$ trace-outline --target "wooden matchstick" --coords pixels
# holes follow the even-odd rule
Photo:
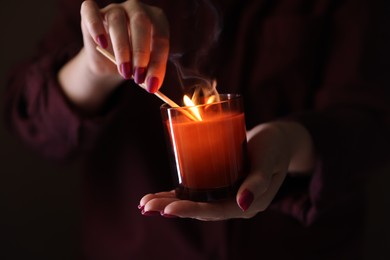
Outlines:
[[[179,108],[180,106],[178,105],[172,100],[166,96],[166,95],[159,91],[158,91],[153,94],[155,95],[170,106],[174,108]],[[115,58],[111,53],[104,49],[99,46],[96,46],[97,51],[99,51],[99,52],[113,63],[116,64],[116,62]],[[196,121],[200,121],[197,118],[187,111],[183,109],[180,110],[184,113],[182,114],[184,114],[192,120]],[[143,84],[138,84],[140,87],[146,90],[146,86],[145,83],[141,83]]]

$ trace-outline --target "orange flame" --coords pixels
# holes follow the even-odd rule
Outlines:
[[[195,88],[194,92],[191,99],[188,95],[184,95],[183,100],[185,106],[189,107],[188,115],[189,114],[190,114],[192,119],[196,119],[196,121],[202,121],[202,117],[200,111],[196,106],[198,105],[205,104],[210,104],[214,102],[219,101],[219,95],[216,89],[217,82],[214,79],[212,82],[212,87],[211,89],[199,87]]]
[[[206,102],[206,104],[210,104],[214,102],[216,99],[215,95],[213,95],[209,97],[208,98]]]
[[[191,112],[191,114],[195,116],[197,120],[202,121],[202,117],[201,117],[199,109],[197,108],[190,98],[186,95],[184,95],[183,100],[185,106],[188,106]]]

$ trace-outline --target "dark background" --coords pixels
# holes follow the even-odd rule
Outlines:
[[[75,259],[79,252],[80,212],[79,198],[80,194],[79,174],[77,165],[58,166],[44,161],[25,147],[10,133],[4,128],[3,113],[3,101],[1,99],[0,139],[0,259]],[[0,100],[3,96],[6,80],[6,74],[10,67],[31,55],[38,41],[51,24],[55,13],[57,0],[44,0],[36,1],[20,0],[18,1],[2,1],[0,8]]]
[[[0,119],[0,259],[77,259],[80,252],[80,177],[77,163],[65,166],[54,165],[42,159],[25,147],[10,133],[5,129],[3,121]],[[57,0],[46,0],[36,1],[21,0],[2,2],[0,9],[1,34],[0,39],[0,100],[3,96],[6,80],[6,72],[14,65],[31,55],[38,41],[51,24],[56,11]],[[367,254],[364,259],[390,259],[390,188],[390,169],[385,169],[382,176],[377,177],[368,185],[367,200],[362,202],[362,206],[368,206],[366,232],[366,242]],[[3,112],[1,102],[0,108],[1,116]]]

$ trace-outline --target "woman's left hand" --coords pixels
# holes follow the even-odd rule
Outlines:
[[[200,220],[211,221],[222,220],[234,218],[250,218],[263,211],[269,206],[279,189],[284,180],[288,170],[291,168],[298,170],[306,170],[312,166],[313,156],[312,144],[310,136],[305,128],[298,123],[290,122],[275,122],[260,125],[248,132],[248,153],[250,164],[250,171],[240,187],[235,198],[216,202],[197,202],[186,200],[181,200],[176,197],[174,191],[156,193],[146,195],[141,199],[139,207],[143,215],[155,215],[160,214],[166,217],[171,217],[192,218]]]

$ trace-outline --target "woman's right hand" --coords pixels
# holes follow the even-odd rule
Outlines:
[[[94,1],[89,0],[83,2],[81,8],[81,24],[86,52],[92,67],[97,74],[104,73],[113,73],[111,64],[100,54],[96,52],[96,45],[100,45],[102,48],[107,49],[116,56],[117,69],[124,79],[130,79],[134,73],[134,81],[139,84],[145,81],[148,92],[154,92],[158,90],[164,78],[166,62],[167,62],[169,46],[169,33],[168,24],[165,16],[161,9],[143,4],[136,0],[131,0],[118,4],[111,4],[100,10]]]
[[[83,35],[84,47],[76,57],[63,67],[59,74],[59,80],[66,94],[76,105],[87,110],[96,110],[102,103],[111,91],[124,79],[130,79],[134,76],[134,81],[139,84],[145,83],[148,92],[153,93],[160,88],[164,78],[169,49],[169,28],[167,20],[162,10],[156,7],[147,5],[136,0],[129,0],[119,4],[112,4],[100,9],[94,1],[88,0],[81,4],[81,27]],[[97,44],[115,55],[116,66],[96,50]],[[79,86],[84,86],[81,90]]]

